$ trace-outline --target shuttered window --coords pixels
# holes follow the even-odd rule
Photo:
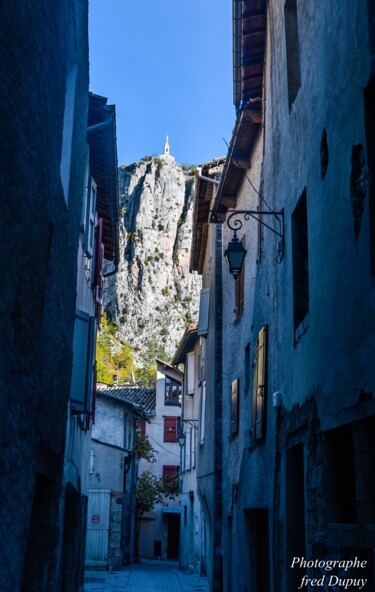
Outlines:
[[[76,313],[73,343],[73,360],[70,397],[72,406],[77,412],[88,413],[92,413],[93,399],[95,366],[96,348],[96,332],[97,326],[95,317],[89,316],[85,311],[77,310]]]
[[[142,437],[144,437],[146,434],[146,422],[145,420],[141,420],[139,423],[139,432]]]
[[[95,219],[96,205],[97,187],[95,182],[90,176],[89,181],[89,185],[87,195],[85,223],[84,250],[86,256],[92,258],[94,254],[95,230]]]
[[[163,465],[163,480],[167,480],[173,478],[179,471],[179,466],[169,465]]]
[[[263,437],[265,433],[266,404],[267,372],[267,326],[264,326],[259,333],[258,340],[254,352],[253,377],[253,428],[255,435],[255,440]]]
[[[194,395],[195,372],[195,357],[194,352],[189,352],[187,355],[187,368],[185,374],[187,377],[187,389],[186,391],[187,395]]]
[[[75,319],[73,345],[73,360],[70,397],[72,406],[78,411],[84,412],[87,380],[87,359],[88,349],[89,327],[89,315],[83,311],[77,310]]]
[[[240,387],[239,379],[237,379],[232,382],[231,406],[231,435],[234,435],[238,433],[239,425],[239,385]]]
[[[103,231],[103,221],[100,217],[96,229],[95,260],[94,279],[93,284],[95,303],[95,308],[99,326],[100,326],[101,312],[102,303],[103,281],[103,273],[104,251],[104,245],[102,241]]]
[[[201,289],[200,298],[199,318],[198,325],[198,336],[205,336],[208,334],[209,312],[210,288]]]
[[[165,416],[164,419],[164,442],[177,442],[177,418],[176,416],[170,417],[172,416]]]

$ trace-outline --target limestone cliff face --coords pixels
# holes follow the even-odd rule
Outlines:
[[[151,338],[172,356],[187,324],[196,323],[199,303],[200,277],[189,273],[189,263],[194,185],[194,175],[169,158],[152,158],[129,166],[121,166],[119,172],[120,194],[120,264],[118,273],[105,285],[104,305],[109,314],[117,320],[120,336],[132,345],[139,360],[146,351]]]

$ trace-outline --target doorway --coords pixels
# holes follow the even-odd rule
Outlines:
[[[167,530],[168,534],[167,547],[167,559],[179,559],[180,531],[180,514],[171,514],[167,516]]]

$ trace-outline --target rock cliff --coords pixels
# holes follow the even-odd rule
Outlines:
[[[107,281],[104,292],[104,307],[111,318],[116,320],[119,335],[133,347],[136,361],[140,362],[148,350],[151,342],[159,348],[163,347],[169,356],[173,355],[186,326],[197,320],[199,300],[200,280],[198,274],[189,274],[189,265],[194,189],[194,175],[192,171],[186,171],[169,156],[157,158],[151,157],[133,165],[119,167],[120,198],[120,263],[118,273]]]

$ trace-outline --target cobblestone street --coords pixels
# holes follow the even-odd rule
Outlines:
[[[194,574],[194,575],[185,574],[179,570],[177,562],[165,561],[148,561],[144,560],[140,563],[124,567],[120,572],[106,572],[90,570],[85,572],[85,592],[209,592],[209,587],[207,579]]]

